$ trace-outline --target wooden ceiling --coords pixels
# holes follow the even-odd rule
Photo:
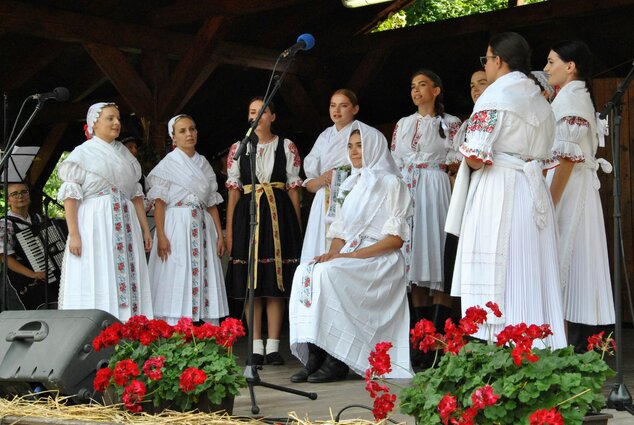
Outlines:
[[[84,141],[82,127],[88,105],[105,100],[118,102],[124,119],[124,133],[142,136],[158,157],[163,154],[167,140],[166,121],[178,112],[190,113],[196,120],[200,131],[198,151],[210,157],[245,134],[247,101],[264,92],[279,53],[294,43],[299,34],[310,33],[316,38],[315,49],[299,53],[275,100],[278,111],[277,131],[295,140],[305,155],[318,133],[329,124],[328,105],[330,92],[345,86],[358,92],[362,109],[359,118],[388,132],[395,121],[413,111],[409,94],[409,75],[420,66],[433,69],[443,78],[448,112],[459,116],[469,113],[468,79],[485,50],[488,38],[495,32],[512,30],[522,33],[533,46],[535,69],[542,69],[550,44],[564,38],[581,38],[589,44],[596,56],[596,74],[603,76],[625,76],[634,57],[634,0],[558,0],[382,33],[368,33],[383,17],[413,1],[403,0],[350,10],[333,0],[0,0],[0,89],[8,95],[8,124],[12,124],[23,99],[32,94],[50,91],[59,85],[69,88],[72,97],[68,103],[47,102],[19,144],[43,146],[30,172],[29,181],[41,187],[61,154]]]

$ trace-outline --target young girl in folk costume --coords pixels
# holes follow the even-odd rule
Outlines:
[[[394,366],[387,378],[410,378],[408,310],[404,260],[400,249],[404,241],[409,239],[410,228],[407,220],[411,213],[411,197],[389,152],[387,141],[379,131],[356,120],[352,123],[348,144],[348,160],[353,169],[352,174],[342,183],[337,199],[339,206],[336,219],[330,227],[329,234],[333,239],[330,250],[315,258],[315,263],[301,263],[295,275],[289,309],[291,351],[306,365],[290,381],[320,383],[346,379],[349,367],[361,376],[368,367],[368,356],[378,342],[389,341],[395,346],[391,354]]]
[[[555,170],[550,189],[556,209],[556,215],[559,228],[560,274],[564,295],[565,318],[568,322],[568,341],[579,351],[585,351],[588,336],[596,332],[594,326],[614,324],[615,317],[603,214],[599,192],[600,185],[597,175],[599,167],[610,173],[612,167],[605,160],[596,158],[597,148],[604,145],[603,123],[596,118],[592,99],[590,82],[592,58],[589,48],[582,41],[562,41],[551,48],[545,69],[550,84],[561,88],[552,104],[556,122],[554,153],[560,164]]]
[[[219,255],[223,255],[225,248],[217,205],[224,200],[217,192],[216,176],[208,161],[195,151],[198,134],[194,120],[186,115],[177,115],[168,122],[168,130],[175,147],[148,175],[149,190],[148,199],[155,201],[156,230],[154,244],[149,260],[150,280],[152,287],[154,316],[174,325],[183,316],[196,321],[202,320],[215,322],[228,314],[226,291]]]
[[[285,309],[285,299],[289,296],[294,272],[300,259],[301,245],[299,194],[302,182],[299,176],[301,161],[296,147],[292,141],[278,137],[271,132],[271,126],[276,118],[274,106],[271,102],[264,112],[255,131],[258,138],[256,152],[248,152],[256,155],[256,188],[257,222],[255,244],[255,296],[253,359],[253,364],[263,364],[265,352],[267,364],[280,365],[285,363],[279,352],[279,341]],[[229,297],[246,299],[248,286],[250,214],[249,208],[252,185],[248,154],[242,155],[238,161],[233,159],[239,143],[235,143],[230,150],[228,158],[228,176],[226,186],[229,190],[229,199],[227,209],[227,246],[231,253],[227,282]],[[248,119],[255,119],[263,104],[262,98],[255,98],[249,104]],[[261,323],[264,309],[266,309],[268,331],[265,351],[262,335]]]
[[[140,164],[123,144],[115,140],[121,129],[120,115],[115,103],[97,103],[90,107],[87,114],[86,132],[88,140],[74,149],[60,165],[59,174],[63,182],[58,193],[58,199],[64,202],[69,233],[64,259],[59,298],[59,309],[98,309],[106,311],[123,321],[134,315],[152,316],[151,296],[145,252],[150,250],[152,241],[144,210],[142,188],[138,182],[141,176]]]
[[[310,152],[304,159],[304,168],[307,178],[304,182],[304,186],[311,192],[316,193],[312,204],[302,250],[301,261],[306,262],[313,260],[315,256],[320,255],[328,251],[331,242],[327,237],[327,230],[335,215],[335,205],[334,200],[340,185],[349,173],[349,167],[346,160],[346,149],[348,129],[359,109],[356,93],[346,89],[341,89],[334,92],[330,101],[330,116],[334,124],[321,133]]]
[[[460,236],[451,295],[461,296],[463,314],[470,306],[483,306],[489,301],[497,302],[504,315],[488,319],[487,326],[481,327],[475,337],[488,340],[509,324],[550,324],[553,335],[538,343],[555,348],[566,346],[557,256],[556,225],[554,211],[542,170],[551,155],[555,125],[551,109],[538,87],[527,75],[530,71],[530,46],[520,35],[515,33],[502,33],[492,37],[485,56],[481,58],[490,84],[477,100],[467,128],[466,140],[459,147],[465,158],[457,175],[447,220],[447,230]]]
[[[444,113],[442,82],[436,74],[428,70],[419,70],[413,74],[411,81],[411,96],[417,112],[399,120],[394,131],[391,148],[393,157],[400,168],[413,200],[414,212],[409,224],[412,228],[411,239],[406,241],[402,247],[406,262],[407,281],[411,287],[412,317],[415,323],[424,318],[434,321],[437,328],[443,329],[445,320],[451,316],[451,298],[449,294],[449,285],[445,284],[443,276],[443,260],[446,236],[444,229],[446,215],[451,195],[450,181],[447,172],[449,166],[456,170],[461,158],[453,141],[461,122],[457,117]]]

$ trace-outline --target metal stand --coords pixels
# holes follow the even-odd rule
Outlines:
[[[616,357],[616,380],[607,398],[607,407],[621,411],[625,410],[634,415],[634,408],[631,395],[623,382],[622,359],[622,307],[621,284],[621,255],[623,243],[621,236],[621,218],[620,199],[621,195],[620,176],[620,138],[621,116],[622,109],[621,100],[625,90],[634,76],[634,63],[625,79],[619,85],[612,99],[605,106],[599,117],[603,119],[612,111],[611,147],[613,154],[613,217],[614,221],[613,234],[613,274],[615,298],[615,312],[616,316],[615,325]]]
[[[5,217],[8,206],[7,192],[8,190],[8,169],[7,165],[14,147],[21,138],[37,113],[42,109],[45,100],[38,100],[37,104],[35,108],[17,136],[12,141],[13,130],[7,141],[6,136],[6,120],[7,98],[5,93],[4,98],[4,114],[5,138],[4,149],[0,163],[0,168],[3,172],[3,184],[5,200]],[[2,299],[2,311],[6,310],[7,306],[8,288],[8,278],[6,260],[3,264],[1,287]],[[5,226],[4,245],[4,252],[7,252],[8,235],[6,233],[7,226]],[[28,97],[23,103],[20,113],[27,100],[32,97]],[[16,125],[20,114],[16,119]]]
[[[255,283],[254,269],[255,265],[255,233],[257,226],[256,195],[256,159],[258,138],[255,131],[262,116],[273,97],[281,85],[281,82],[292,62],[293,56],[291,56],[282,73],[279,77],[270,93],[264,98],[262,106],[255,120],[251,122],[250,127],[235,153],[234,160],[238,160],[245,151],[249,157],[251,181],[250,218],[250,230],[248,272],[248,289],[247,293],[248,307],[248,362],[243,374],[247,381],[251,402],[251,410],[253,414],[258,414],[260,410],[257,404],[254,387],[259,386],[302,396],[313,400],[317,399],[317,394],[313,392],[306,392],[265,382],[260,379],[258,372],[259,367],[253,364],[253,334]]]

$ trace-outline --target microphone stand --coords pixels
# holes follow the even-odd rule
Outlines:
[[[8,247],[8,228],[6,219],[8,211],[8,168],[5,168],[3,174],[3,187],[4,209],[5,224],[3,234],[3,253],[6,254]],[[7,265],[8,261],[5,254],[3,256],[1,290],[2,301],[1,302],[0,311],[6,311],[8,304],[7,300],[8,296],[8,267]],[[3,98],[3,148],[7,146],[8,142],[7,133],[7,120],[8,98],[6,93],[4,93]]]
[[[615,312],[616,368],[617,378],[607,398],[607,407],[621,411],[625,410],[634,415],[634,408],[631,395],[623,382],[622,359],[622,305],[621,282],[621,257],[623,242],[621,236],[621,220],[620,199],[621,195],[620,176],[620,135],[622,106],[621,99],[630,82],[634,76],[634,61],[632,67],[624,80],[619,84],[615,93],[612,98],[605,106],[599,117],[603,119],[612,111],[611,147],[613,154],[613,216],[614,220],[613,235],[613,272],[615,299]]]
[[[253,414],[258,414],[260,410],[257,404],[254,389],[256,385],[306,397],[312,400],[317,399],[317,394],[313,392],[306,392],[265,382],[260,379],[258,372],[258,366],[253,365],[253,335],[255,288],[255,278],[254,274],[255,264],[255,233],[257,225],[256,196],[256,159],[258,138],[255,131],[262,116],[275,94],[279,90],[282,81],[294,58],[293,54],[289,59],[282,73],[276,81],[269,95],[265,96],[262,106],[257,116],[251,123],[250,127],[235,153],[234,160],[238,160],[245,151],[249,157],[251,181],[250,216],[250,235],[249,244],[247,300],[249,313],[248,318],[248,363],[243,374],[247,381],[251,402],[251,410]]]
[[[35,116],[43,107],[44,101],[39,100],[34,110],[22,128],[19,134],[12,140],[10,135],[8,142],[6,139],[6,107],[7,103],[6,94],[4,96],[4,132],[5,136],[4,151],[0,163],[0,170],[3,170],[3,184],[5,200],[5,218],[6,216],[6,210],[8,203],[7,197],[8,185],[8,170],[7,163],[10,159],[12,150],[23,135]],[[8,275],[7,271],[8,267],[6,258],[4,258],[2,276],[2,311],[6,310],[7,306],[8,288]],[[7,231],[7,227],[5,222],[4,248],[4,252],[6,255],[8,239]],[[28,97],[23,104],[27,101]]]

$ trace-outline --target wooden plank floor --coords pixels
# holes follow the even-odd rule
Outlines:
[[[287,363],[282,366],[265,366],[258,373],[262,381],[303,391],[317,393],[318,397],[315,401],[301,396],[259,386],[254,387],[256,401],[260,409],[258,416],[251,413],[251,400],[247,389],[243,389],[240,396],[235,399],[234,415],[253,417],[287,418],[292,411],[301,419],[307,418],[313,421],[324,421],[335,417],[342,408],[355,404],[359,404],[372,407],[372,400],[364,389],[365,385],[363,378],[351,372],[345,381],[323,384],[311,384],[307,383],[293,384],[288,378],[302,367],[299,361],[292,356],[288,349],[288,339],[281,341],[282,353]],[[630,392],[634,392],[634,329],[628,328],[624,330],[623,353],[623,369],[624,383]],[[620,412],[609,409],[602,410],[615,416],[609,421],[609,425],[634,425],[634,416],[627,412]],[[356,408],[347,410],[341,415],[341,420],[357,418],[372,420],[371,411]],[[246,357],[246,337],[235,346],[235,351],[243,365]],[[399,413],[396,406],[395,413],[390,417],[400,423],[414,424],[413,418]],[[398,395],[401,391],[396,385],[403,387],[408,385],[409,380],[392,380],[392,392]],[[604,391],[607,397],[616,379],[612,378],[605,384]],[[615,359],[613,357],[606,359],[611,367],[615,368]]]

